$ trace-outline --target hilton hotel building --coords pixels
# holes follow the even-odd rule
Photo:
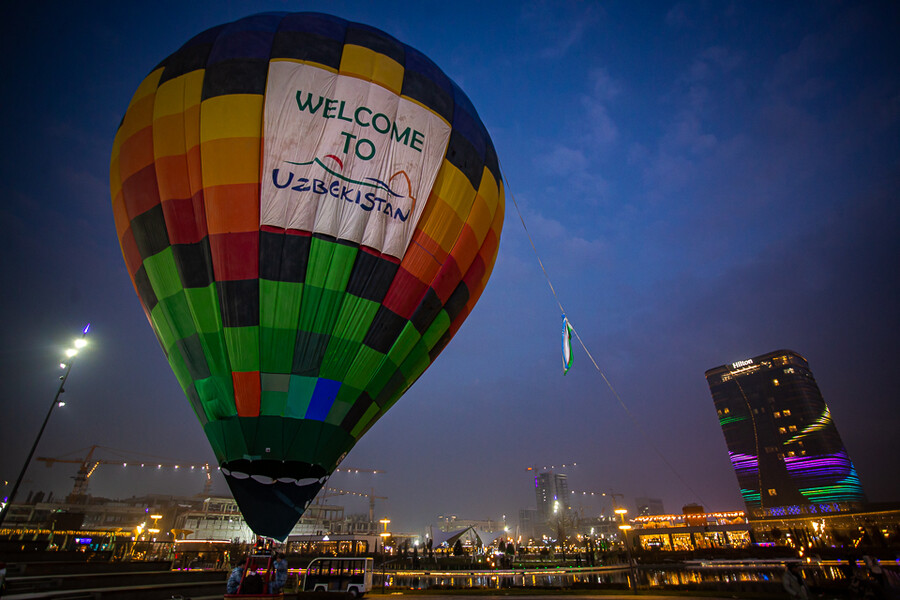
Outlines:
[[[705,373],[749,518],[762,518],[823,515],[859,510],[866,501],[859,479],[806,360],[796,352],[781,350],[711,369]]]

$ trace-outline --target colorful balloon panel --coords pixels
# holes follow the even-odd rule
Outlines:
[[[123,255],[140,301],[174,372],[206,434],[244,516],[257,534],[284,539],[324,482],[356,442],[417,379],[453,337],[483,291],[496,258],[504,213],[503,187],[493,144],[469,99],[438,67],[416,50],[371,27],[318,13],[269,13],[250,17],[202,32],[154,68],[137,89],[114,139],[110,173],[113,212]]]

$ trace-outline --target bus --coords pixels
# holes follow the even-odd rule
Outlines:
[[[373,583],[374,562],[373,558],[354,558],[320,557],[312,560],[304,572],[303,591],[324,591],[345,592],[356,598],[361,597],[372,589]]]

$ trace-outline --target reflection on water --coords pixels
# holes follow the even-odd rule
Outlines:
[[[492,588],[499,589],[515,587],[533,587],[564,588],[584,586],[618,585],[622,587],[627,586],[627,567],[618,566],[611,568],[581,569],[508,570],[498,571],[472,571],[436,573],[408,571],[390,572],[385,574],[388,587],[422,589],[438,587],[447,588]],[[376,572],[376,586],[381,586],[381,574]]]
[[[536,588],[576,588],[615,587],[624,588],[629,586],[628,567],[622,564],[608,567],[526,569],[522,570],[462,571],[429,572],[425,571],[389,571],[384,574],[385,586],[405,589],[450,588],[490,588],[497,589],[517,587]],[[779,561],[723,564],[713,564],[699,561],[667,565],[636,565],[636,575],[638,586],[645,589],[662,588],[713,588],[746,589],[760,591],[770,588],[780,589],[784,563]],[[803,566],[804,576],[810,585],[827,587],[847,585],[847,564],[832,564],[808,564]],[[376,571],[376,587],[383,586],[382,573]]]

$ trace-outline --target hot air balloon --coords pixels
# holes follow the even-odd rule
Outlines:
[[[422,374],[452,338],[483,292],[496,258],[504,213],[504,195],[496,153],[489,135],[468,98],[432,61],[416,50],[369,26],[314,13],[267,13],[252,16],[202,32],[156,66],[137,88],[114,139],[110,171],[113,213],[124,259],[140,302],[175,375],[207,437],[247,524],[259,535],[284,540],[318,490],[356,442]]]

